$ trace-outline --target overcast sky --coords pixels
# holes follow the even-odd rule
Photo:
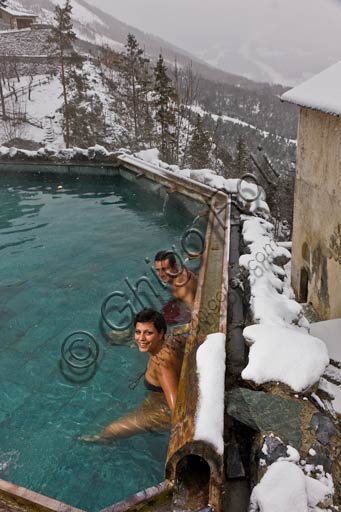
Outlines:
[[[88,0],[88,2],[110,13],[117,18],[144,31],[157,35],[218,65],[228,67],[230,59],[218,57],[223,49],[229,52],[239,52],[246,64],[246,59],[255,61],[266,70],[266,65],[274,66],[274,55],[281,56],[281,52],[285,51],[292,56],[296,74],[301,70],[303,75],[313,74],[341,59],[341,0]],[[238,66],[237,58],[230,58],[232,67]],[[282,67],[289,66],[288,59],[284,59]],[[281,66],[275,64],[276,70],[280,71]],[[284,76],[287,69],[282,69]]]

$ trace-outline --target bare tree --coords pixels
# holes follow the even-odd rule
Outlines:
[[[2,116],[4,120],[6,117],[6,108],[4,95],[3,88],[3,77],[0,70],[0,99],[2,111]]]
[[[31,101],[31,96],[33,85],[34,78],[36,74],[36,65],[35,67],[34,65],[30,67],[29,74],[28,90],[28,100]],[[40,84],[40,81],[39,82]]]
[[[0,58],[0,99],[2,114],[3,119],[7,118],[6,117],[6,109],[5,98],[4,87],[6,83],[7,74],[6,71],[6,60],[4,55],[1,51]]]
[[[64,105],[63,109],[65,132],[65,142],[67,149],[70,145],[70,125],[68,99],[68,91],[66,67],[67,67],[67,52],[71,47],[76,38],[75,32],[73,30],[73,24],[71,18],[72,8],[70,0],[66,0],[64,6],[61,7],[56,4],[54,20],[55,24],[53,27],[50,41],[55,45],[60,66],[60,79],[62,84]]]
[[[9,100],[10,105],[6,116],[3,120],[3,126],[5,138],[5,142],[9,142],[15,139],[22,138],[26,130],[25,122],[26,116],[26,103],[20,102],[15,101],[15,97],[10,97]]]

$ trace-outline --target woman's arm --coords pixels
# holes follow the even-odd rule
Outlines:
[[[175,408],[176,400],[178,385],[178,376],[176,372],[168,362],[164,363],[160,364],[159,371],[159,381],[165,395],[169,408],[173,414]]]

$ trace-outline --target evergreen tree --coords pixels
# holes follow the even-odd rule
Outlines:
[[[67,87],[70,93],[68,104],[70,145],[74,146],[85,147],[93,146],[97,143],[102,144],[104,139],[106,128],[105,118],[103,112],[103,106],[99,96],[91,91],[88,74],[84,73],[82,64],[78,64],[70,69],[67,76]]]
[[[173,163],[174,159],[176,140],[175,134],[176,126],[175,105],[175,92],[170,79],[167,74],[167,68],[164,63],[161,53],[154,69],[154,89],[153,93],[154,97],[155,117],[158,127],[157,141],[161,159],[162,159],[169,163]]]
[[[217,173],[217,174],[221,175],[225,178],[231,178],[233,175],[233,158],[232,156],[226,147],[226,144],[220,146],[218,145],[214,147],[214,154],[215,160],[214,165],[214,169]]]
[[[7,5],[7,0],[0,0],[0,7],[6,7]]]
[[[212,155],[213,157],[213,168],[217,173],[218,175],[222,175],[223,177],[228,178],[232,177],[233,173],[233,167],[234,163],[233,158],[227,146],[227,137],[224,130],[224,124],[220,116],[218,118],[214,127],[212,125],[213,133]]]
[[[150,81],[148,64],[149,60],[144,55],[144,51],[139,45],[134,35],[129,33],[127,37],[127,42],[125,46],[125,52],[123,55],[123,61],[120,67],[120,72],[121,82],[119,89],[121,93],[122,101],[120,112],[125,119],[127,128],[133,136],[130,144],[134,149],[138,148],[140,144],[144,139],[144,123],[148,120],[149,112],[148,103],[146,103],[147,94],[150,89]]]
[[[65,141],[66,147],[70,147],[70,119],[68,99],[69,94],[67,80],[67,69],[70,64],[70,60],[68,58],[68,54],[76,37],[76,36],[73,30],[73,24],[71,18],[72,8],[70,0],[65,0],[65,4],[61,7],[57,5],[55,7],[54,23],[52,30],[52,34],[49,42],[54,43],[60,66],[60,79],[63,91],[63,111],[65,134]]]
[[[211,140],[208,132],[204,130],[202,119],[200,115],[197,116],[192,136],[189,147],[189,165],[191,169],[207,168],[210,166],[210,162]]]
[[[252,168],[252,164],[250,156],[250,152],[244,137],[240,135],[237,142],[236,152],[235,156],[234,165],[235,176],[240,177],[245,174],[250,172]]]
[[[149,61],[146,60],[144,67],[142,76],[140,81],[141,85],[141,105],[142,113],[140,117],[140,127],[141,131],[140,135],[140,139],[142,143],[152,148],[154,141],[154,135],[155,129],[153,115],[150,98],[152,90],[152,83],[150,74],[149,69]]]

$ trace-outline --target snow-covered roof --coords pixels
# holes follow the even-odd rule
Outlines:
[[[337,116],[341,115],[341,60],[337,63],[296,87],[288,91],[281,96],[282,100],[296,104],[300,106],[317,110]]]
[[[10,15],[18,17],[28,17],[32,18],[32,17],[36,18],[38,16],[31,12],[25,11],[20,11],[20,10],[5,6],[0,6],[0,9]]]

